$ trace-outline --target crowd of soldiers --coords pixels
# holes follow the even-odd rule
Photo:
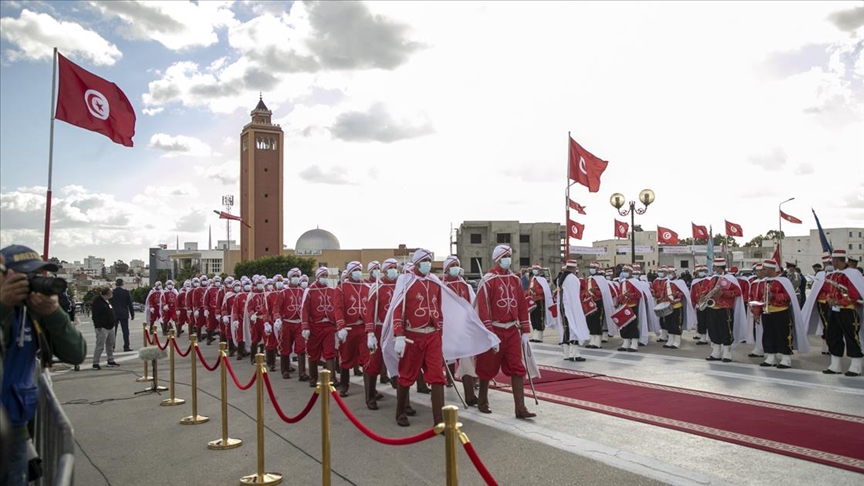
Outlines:
[[[793,351],[809,352],[807,334],[818,333],[824,341],[823,352],[831,355],[831,364],[823,373],[838,374],[843,351],[852,359],[846,376],[861,376],[861,319],[864,278],[848,265],[842,249],[825,256],[826,268],[815,275],[813,288],[802,309],[797,292],[788,278],[779,275],[779,263],[770,259],[753,266],[751,274],[729,271],[723,258],[713,260],[712,271],[700,264],[689,287],[671,266],[661,267],[652,281],[646,279],[638,265],[622,265],[617,274],[592,262],[585,277],[579,278],[578,261],[569,261],[551,284],[543,275],[541,265],[533,265],[526,285],[511,269],[512,249],[500,244],[492,254],[495,266],[482,277],[476,290],[466,282],[458,257],[448,256],[440,278],[431,273],[432,252],[420,249],[404,265],[393,259],[369,262],[364,272],[361,262],[349,262],[333,286],[329,268],[319,267],[311,279],[295,267],[285,275],[214,278],[204,275],[185,281],[179,289],[172,281],[154,284],[145,304],[145,321],[166,333],[173,328],[179,337],[187,328],[208,344],[217,340],[228,343],[229,354],[239,360],[263,351],[270,371],[278,370],[286,380],[296,371],[298,380],[316,386],[319,365],[330,369],[342,397],[349,394],[351,370],[364,376],[365,403],[370,410],[378,410],[377,382],[389,383],[397,389],[396,422],[401,426],[409,425],[408,417],[417,413],[410,405],[409,390],[417,382],[418,391],[431,394],[434,424],[440,423],[444,387],[461,378],[466,403],[491,414],[488,396],[489,383],[501,374],[511,379],[516,418],[535,417],[524,404],[524,378],[537,375],[529,342],[542,342],[545,327],[557,329],[565,361],[583,362],[579,348],[600,349],[613,335],[622,338],[619,352],[637,352],[653,332],[666,349],[681,349],[683,330],[696,329],[696,345],[711,345],[707,361],[732,362],[732,345],[754,342],[750,357],[764,358],[761,367],[791,368]]]

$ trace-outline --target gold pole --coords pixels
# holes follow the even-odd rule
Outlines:
[[[186,403],[184,399],[175,398],[175,350],[173,345],[175,341],[175,337],[174,330],[170,330],[168,340],[169,338],[170,356],[169,360],[170,370],[170,398],[162,401],[159,405],[166,406],[174,406]],[[154,377],[156,373],[156,369],[154,366]]]
[[[446,486],[458,486],[458,470],[457,447],[457,439],[461,425],[458,422],[458,407],[451,405],[443,407],[445,439],[446,481]]]
[[[255,355],[256,361],[257,387],[256,385],[257,398],[257,473],[245,476],[240,479],[240,484],[271,485],[277,485],[281,483],[283,479],[281,474],[277,473],[264,473],[264,413],[263,409],[264,397],[264,393],[263,374],[267,372],[264,363],[264,354],[259,353]]]
[[[330,370],[325,368],[319,374],[319,381],[316,391],[320,395],[319,397],[321,404],[321,423],[322,445],[322,486],[331,486],[330,427],[330,403],[331,381]]]
[[[144,362],[144,371],[143,376],[136,379],[136,382],[140,382],[151,381],[153,380],[152,376],[149,376],[148,368],[148,364],[146,360]],[[147,347],[147,333],[149,332],[148,327],[146,321],[143,325],[143,331],[142,335],[143,341],[143,347]]]
[[[228,438],[228,430],[227,377],[226,370],[228,357],[227,354],[227,342],[220,342],[220,356],[221,360],[220,365],[221,394],[222,418],[222,438],[208,442],[208,448],[212,450],[224,450],[236,448],[242,445],[242,439]]]
[[[204,423],[209,421],[209,417],[198,415],[197,400],[197,358],[196,354],[197,342],[197,336],[192,336],[189,354],[190,354],[191,364],[192,398],[191,397],[192,409],[192,415],[182,418],[180,423],[184,425],[192,425]]]

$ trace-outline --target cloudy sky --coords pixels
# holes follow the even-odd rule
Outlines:
[[[272,2],[0,2],[0,228],[0,247],[17,241],[41,249],[48,153],[52,47],[87,69],[120,85],[138,114],[134,149],[116,145],[103,136],[56,122],[52,254],[71,261],[92,254],[109,259],[146,259],[146,247],[196,240],[205,247],[210,224],[215,240],[224,238],[225,226],[213,213],[225,194],[239,195],[239,134],[261,94],[285,132],[285,242],[290,248],[303,231],[319,226],[336,233],[344,248],[420,246],[447,253],[450,228],[465,220],[563,221],[568,131],[587,149],[610,162],[598,194],[574,185],[573,198],[587,208],[584,244],[612,237],[614,212],[607,199],[615,191],[634,199],[645,186],[657,192],[656,203],[636,221],[648,230],[660,224],[688,237],[690,221],[721,228],[724,218],[743,225],[745,240],[776,227],[778,202],[795,196],[783,209],[805,221],[801,226],[783,225],[788,234],[804,234],[814,225],[809,210],[815,208],[825,227],[864,226],[864,7],[861,2],[477,3],[453,2],[310,3]]]

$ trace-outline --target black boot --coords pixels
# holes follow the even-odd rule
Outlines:
[[[341,368],[340,378],[339,393],[340,397],[347,397],[350,384],[350,374],[351,370],[346,368]]]
[[[376,398],[377,392],[375,388],[376,380],[376,376],[374,376],[364,373],[364,388],[367,408],[370,410],[378,410],[377,400]]]
[[[443,423],[443,413],[442,409],[444,405],[444,389],[443,385],[433,384],[431,387],[431,397],[433,420],[433,426]]]
[[[280,356],[280,369],[281,375],[283,379],[290,379],[289,358],[288,356]]]
[[[408,399],[409,387],[398,386],[397,391],[396,418],[396,424],[402,427],[406,427],[410,425],[410,423],[407,417],[406,410]]]
[[[306,381],[310,381],[310,376],[306,372],[306,366],[307,362],[305,354],[298,354],[297,359],[298,367],[299,371],[298,372],[299,376],[298,377],[300,382]]]
[[[419,372],[417,379],[417,392],[424,394],[430,394],[431,390],[425,382],[424,377],[422,372]]]
[[[265,350],[265,360],[267,365],[270,372],[274,372],[275,370],[276,362],[275,364],[276,358],[276,350],[274,349],[272,350]]]
[[[491,413],[488,401],[488,394],[489,380],[485,380],[481,379],[480,381],[478,403],[478,410],[482,413]]]
[[[314,361],[309,360],[309,386],[313,388],[317,387],[318,379],[318,366],[317,361],[313,362]]]
[[[465,401],[468,406],[475,406],[479,403],[474,389],[474,377],[467,375],[462,376],[462,381]]]

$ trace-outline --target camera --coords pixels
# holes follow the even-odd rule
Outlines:
[[[66,291],[68,285],[65,279],[54,277],[48,277],[30,274],[29,273],[28,279],[30,291],[42,294],[48,296],[58,295]]]

